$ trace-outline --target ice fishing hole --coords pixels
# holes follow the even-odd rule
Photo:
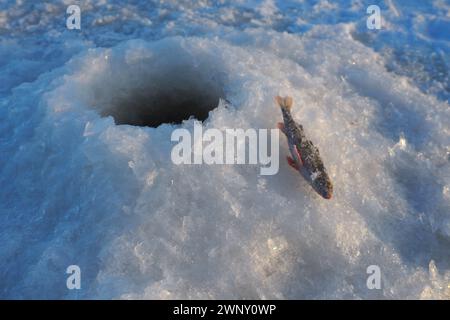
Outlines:
[[[175,63],[171,61],[161,61],[157,63],[141,63],[137,66],[114,74],[113,80],[104,78],[107,84],[103,83],[97,87],[95,95],[95,107],[101,116],[112,116],[118,126],[124,124],[139,126],[157,127],[162,124],[178,124],[187,119],[193,117],[198,120],[203,121],[207,119],[209,112],[217,107],[220,99],[225,97],[219,75],[213,67],[208,64]]]

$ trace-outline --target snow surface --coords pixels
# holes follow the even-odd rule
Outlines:
[[[18,0],[0,2],[0,216],[0,298],[146,298],[159,299],[232,298],[281,299],[304,298],[375,298],[450,298],[450,54],[450,5],[449,1],[281,1],[131,1],[129,5],[115,0],[81,1],[82,30],[65,29],[65,11],[71,0],[38,3]],[[175,166],[170,159],[172,130],[178,126],[193,130],[194,118],[177,125],[164,124],[156,128],[115,124],[113,116],[123,117],[123,108],[134,108],[143,101],[169,92],[180,98],[189,93],[199,99],[224,99],[204,123],[205,128],[273,128],[282,115],[272,99],[277,93],[294,97],[293,114],[320,150],[334,185],[334,199],[327,201],[319,196],[282,160],[277,176],[259,176],[259,165]],[[383,16],[382,30],[366,30],[367,5],[379,4]],[[74,263],[82,269],[82,290],[67,290],[65,269]],[[382,276],[382,290],[367,290],[368,265],[379,265]],[[288,154],[287,144],[281,139],[280,157]]]

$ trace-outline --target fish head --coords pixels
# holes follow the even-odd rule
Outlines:
[[[323,198],[327,199],[331,199],[333,192],[333,186],[330,179],[326,173],[327,172],[322,172],[313,179],[312,179],[311,183],[315,191],[320,194]]]

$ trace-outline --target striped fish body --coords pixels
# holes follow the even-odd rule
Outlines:
[[[277,97],[277,101],[281,108],[283,119],[283,125],[279,126],[285,134],[287,138],[289,148],[292,158],[288,158],[289,164],[300,172],[303,177],[309,182],[315,191],[328,200],[332,197],[333,187],[322,160],[319,151],[314,145],[306,136],[303,127],[294,121],[290,110],[292,105],[292,99],[288,97],[286,98]]]

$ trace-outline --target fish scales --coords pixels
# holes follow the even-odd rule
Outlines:
[[[307,139],[303,127],[294,120],[291,113],[292,102],[292,98],[288,97],[283,98],[279,97],[275,97],[281,109],[283,118],[283,123],[279,123],[278,126],[287,137],[289,149],[292,156],[292,158],[288,157],[288,163],[294,168],[299,171],[304,178],[308,181],[316,192],[326,199],[330,199],[333,192],[333,186],[327,172],[320,155],[318,148],[314,146],[311,140]]]

